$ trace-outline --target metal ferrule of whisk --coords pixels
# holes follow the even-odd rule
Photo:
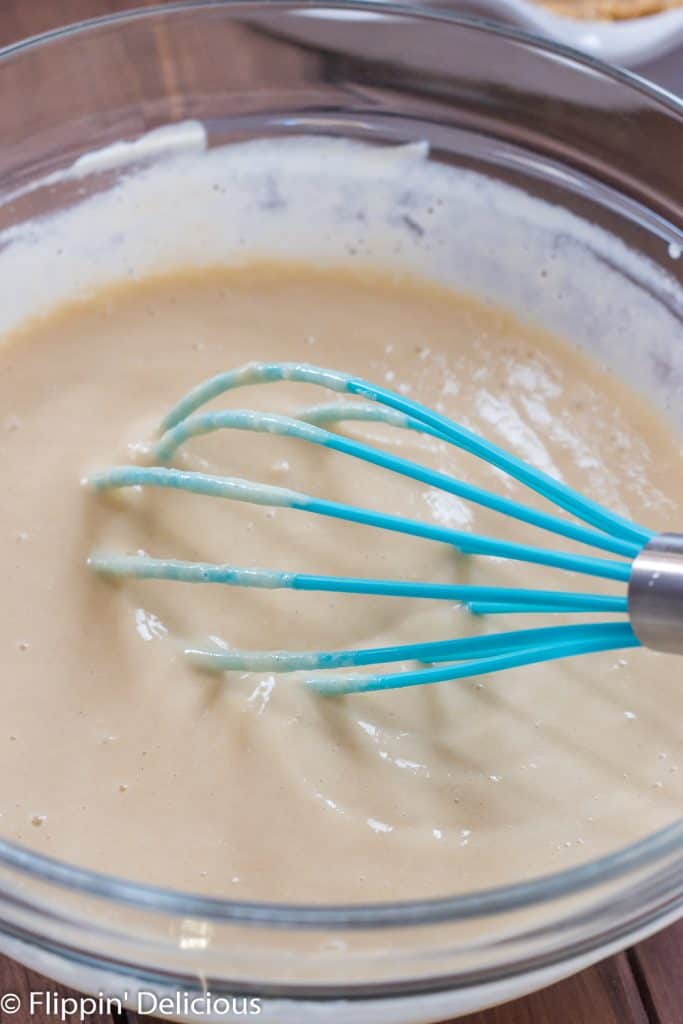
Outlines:
[[[616,592],[556,588],[533,590],[523,586],[478,586],[456,580],[451,583],[314,574],[94,550],[87,561],[92,571],[110,577],[164,580],[177,583],[373,595],[452,602],[477,617],[544,616],[541,626],[381,647],[324,651],[218,649],[206,639],[186,644],[184,655],[196,666],[215,671],[306,672],[306,684],[317,692],[336,695],[452,681],[572,657],[643,647],[683,655],[683,534],[659,533],[621,516],[449,418],[403,395],[344,373],[303,363],[257,362],[221,373],[195,386],[166,415],[150,454],[156,465],[118,465],[90,475],[85,483],[98,493],[123,488],[166,488],[218,499],[283,508],[421,538],[449,546],[461,556],[505,559],[583,578],[612,581]],[[277,435],[328,449],[438,490],[536,528],[539,538],[553,536],[589,549],[585,554],[545,544],[524,544],[340,502],[265,483],[175,467],[171,464],[180,447],[205,433],[245,431]],[[421,433],[482,460],[550,504],[550,511],[481,487],[355,438],[337,429],[350,421],[383,423],[397,429]],[[304,409],[292,416],[247,409],[204,410],[204,405],[235,389],[284,381],[313,385],[343,395],[343,400]],[[591,614],[592,621],[561,624],[565,616]],[[389,665],[373,673],[345,670]]]
[[[683,534],[665,533],[656,537],[648,543],[634,561],[628,590],[628,606],[631,623],[634,632],[643,645],[651,649],[668,653],[683,654]]]

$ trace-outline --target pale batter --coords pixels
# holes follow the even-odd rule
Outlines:
[[[6,596],[0,630],[5,678],[0,693],[0,835],[76,863],[141,880],[224,896],[299,901],[394,899],[451,893],[514,881],[594,858],[675,820],[683,804],[682,663],[650,652],[599,655],[471,681],[329,700],[306,691],[295,676],[204,675],[186,665],[178,640],[214,637],[231,646],[322,649],[455,636],[488,627],[456,607],[431,602],[102,580],[84,567],[92,547],[307,572],[623,592],[618,585],[569,578],[557,570],[459,557],[443,545],[279,510],[165,492],[92,495],[78,481],[91,469],[134,460],[167,409],[200,379],[252,359],[303,360],[365,376],[433,406],[598,500],[654,529],[680,529],[683,523],[683,458],[670,424],[619,380],[577,351],[497,310],[405,278],[264,264],[181,274],[103,291],[8,335],[0,351],[0,448],[5,482],[0,550]],[[339,455],[279,438],[230,433],[192,440],[178,463],[300,489],[322,496],[560,549],[563,542]],[[372,425],[341,428],[530,504],[528,493],[470,458],[427,438]],[[294,410],[327,397],[315,389],[272,384],[224,397],[216,405]],[[494,621],[495,629],[521,626],[516,617]]]

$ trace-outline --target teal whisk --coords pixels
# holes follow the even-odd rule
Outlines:
[[[93,551],[87,564],[101,575],[247,587],[381,595],[461,602],[476,615],[586,613],[621,614],[622,620],[499,632],[487,635],[365,649],[309,652],[228,650],[187,647],[185,656],[201,667],[222,671],[307,672],[306,684],[325,695],[397,688],[460,679],[567,657],[640,646],[683,655],[683,534],[657,534],[617,515],[444,416],[408,398],[354,376],[301,363],[258,362],[212,377],[191,390],[165,417],[153,454],[156,466],[117,465],[87,477],[86,483],[97,492],[132,486],[170,488],[208,496],[298,510],[449,544],[463,554],[510,559],[624,583],[622,597],[573,592],[305,574]],[[168,465],[179,448],[192,437],[222,430],[257,431],[303,440],[380,467],[578,543],[603,554],[574,554],[524,545],[327,500],[288,489],[237,478],[183,470]],[[429,435],[484,460],[551,502],[572,518],[538,510],[325,428],[348,420],[375,421]],[[308,383],[365,400],[361,403],[339,402],[309,408],[296,418],[251,410],[197,411],[206,403],[235,388],[281,381]],[[375,673],[329,672],[335,670],[408,661],[423,662],[421,669]]]

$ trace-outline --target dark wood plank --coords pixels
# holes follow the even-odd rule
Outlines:
[[[519,1000],[459,1019],[458,1024],[648,1024],[648,1018],[626,955],[622,954],[592,967],[573,977]]]
[[[20,1008],[14,1012],[12,1001],[5,1012],[0,1008],[0,1024],[57,1024],[109,1024],[120,1024],[109,1013],[89,1012],[90,1004],[81,1002],[85,997],[76,992],[38,975],[8,958],[0,958],[0,997],[16,996]]]
[[[150,6],[164,2],[164,0],[0,0],[0,46],[5,46],[16,41],[69,24],[137,7]]]
[[[651,1020],[653,1024],[683,1024],[683,920],[669,929],[654,936],[634,948],[630,954],[630,960]]]

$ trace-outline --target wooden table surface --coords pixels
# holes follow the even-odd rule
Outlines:
[[[515,1002],[461,1019],[461,1024],[683,1024],[683,926],[682,922],[632,949],[599,964],[568,980]],[[0,46],[66,24],[134,6],[148,5],[159,0],[0,0]],[[0,956],[0,996],[10,992],[19,994],[25,1007],[30,991],[51,991],[63,996],[76,994]],[[24,1008],[13,1015],[0,1010],[0,1024],[39,1024],[59,1020],[56,1016],[39,1012],[30,1017]],[[119,1019],[95,1016],[86,1018],[90,1024],[126,1024]],[[128,1012],[129,1024],[142,1024],[137,1015]],[[79,1016],[68,1017],[66,1024],[75,1024]]]

